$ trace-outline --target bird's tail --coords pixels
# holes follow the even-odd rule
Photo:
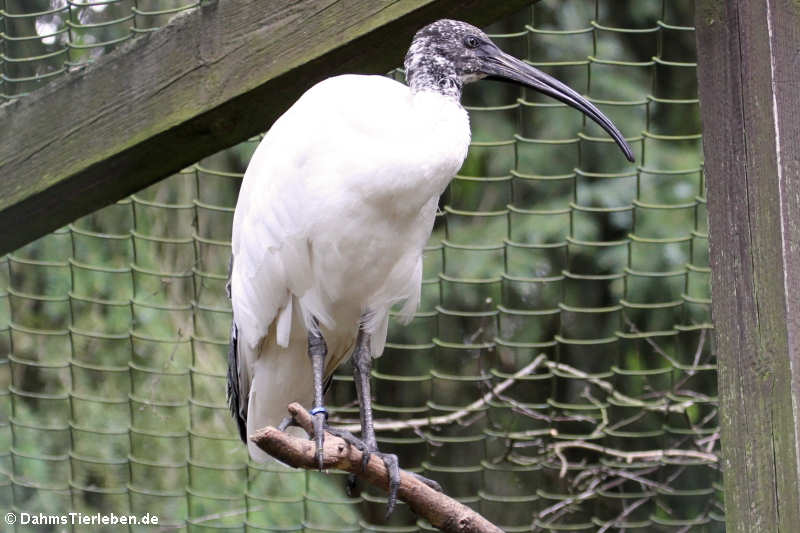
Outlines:
[[[311,363],[307,353],[307,341],[304,334],[292,334],[288,347],[281,347],[275,341],[274,332],[264,339],[259,355],[255,360],[252,379],[250,386],[245,431],[247,436],[266,426],[277,426],[288,414],[287,407],[289,403],[296,402],[309,406],[313,398],[313,385]],[[253,461],[266,462],[270,457],[252,442],[247,440],[248,451]],[[307,435],[301,429],[294,427],[287,430],[295,435],[304,437]]]
[[[246,413],[241,410],[242,391],[240,385],[240,380],[239,363],[237,355],[238,351],[238,329],[235,322],[232,322],[231,329],[231,335],[228,356],[227,391],[227,397],[230,411],[237,424],[241,440],[247,443],[246,420]]]
[[[227,399],[231,413],[237,425],[241,440],[246,443],[247,441],[246,426],[246,411],[244,411],[243,395],[247,395],[247,385],[243,388],[241,382],[242,378],[238,356],[239,336],[238,325],[232,319],[228,359],[227,386]],[[225,291],[229,301],[232,295],[231,288],[234,257],[231,255],[228,272],[228,279],[225,286]]]

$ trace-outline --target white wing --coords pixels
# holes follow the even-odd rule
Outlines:
[[[242,342],[254,349],[268,331],[273,321],[278,318],[277,336],[280,345],[287,346],[290,312],[278,313],[291,303],[290,293],[302,297],[314,282],[308,245],[314,231],[312,224],[325,209],[329,198],[338,194],[342,183],[336,182],[342,166],[352,167],[351,173],[368,175],[380,169],[371,169],[361,146],[373,144],[392,146],[392,142],[403,134],[386,125],[397,124],[403,112],[391,101],[408,99],[408,88],[383,76],[359,76],[347,75],[328,79],[311,88],[274,124],[254,153],[244,177],[234,217],[232,243],[234,261],[231,280],[234,313]],[[315,315],[323,323],[332,323],[324,308],[314,308]],[[346,131],[356,138],[342,138],[341,131]]]
[[[357,163],[362,156],[357,139],[340,137],[341,131],[352,132],[370,142],[391,145],[387,135],[396,136],[401,134],[386,128],[385,124],[397,124],[403,109],[385,105],[387,96],[392,100],[408,99],[408,88],[385,77],[348,75],[325,80],[310,89],[274,124],[255,151],[244,177],[234,216],[232,242],[231,296],[238,347],[233,354],[232,368],[238,376],[237,402],[240,415],[246,418],[249,390],[261,345],[267,335],[274,335],[276,345],[288,347],[292,324],[293,308],[315,283],[310,247],[315,211],[323,210],[326,199],[337,190],[336,171],[349,162]],[[303,302],[321,323],[332,323],[323,303]]]

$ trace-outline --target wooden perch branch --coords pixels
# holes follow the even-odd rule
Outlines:
[[[502,533],[502,530],[468,507],[440,492],[435,491],[406,471],[401,470],[398,497],[407,503],[413,512],[443,531],[454,533]],[[354,474],[372,484],[387,490],[389,482],[387,470],[382,460],[372,454],[365,470],[361,471],[362,452],[346,443],[343,439],[326,432],[324,444],[324,468],[343,470]],[[270,455],[292,467],[312,470],[317,468],[314,441],[294,437],[273,427],[266,427],[256,432],[250,439]],[[295,420],[309,435],[313,435],[312,416],[299,404],[293,403],[287,408]]]

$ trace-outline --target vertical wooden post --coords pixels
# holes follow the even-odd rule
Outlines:
[[[717,337],[726,512],[728,532],[795,532],[800,525],[800,0],[696,0],[696,22],[699,66],[698,70],[707,179],[712,277],[713,313]]]

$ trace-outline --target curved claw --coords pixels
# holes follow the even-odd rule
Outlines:
[[[354,473],[349,473],[347,477],[346,484],[346,493],[348,497],[353,497],[357,482],[357,477]]]
[[[313,415],[312,416],[315,440],[316,442],[316,453],[315,455],[319,471],[322,471],[324,466],[324,454],[323,450],[324,442],[324,432],[325,420],[324,413],[318,413]]]
[[[436,481],[432,479],[426,477],[414,472],[410,472],[415,478],[425,484],[429,487],[438,492],[443,492],[441,485]]]
[[[333,427],[327,427],[326,430],[330,433],[343,439],[350,445],[355,447],[362,452],[362,471],[365,471],[367,465],[370,457],[370,453],[368,446],[360,439],[356,437],[350,432]],[[346,489],[349,497],[351,495],[356,483],[356,478],[354,474],[349,474]]]
[[[365,446],[363,450],[361,450],[363,454],[362,456],[361,467],[361,472],[365,472],[371,456],[371,453],[367,447]]]
[[[397,494],[400,483],[400,473],[398,459],[396,455],[394,454],[378,452],[373,452],[380,457],[386,466],[389,478],[389,492],[387,505],[387,509],[385,517],[388,519],[394,510],[397,500]]]
[[[389,493],[386,517],[391,515],[396,505],[398,491],[400,484],[400,470],[397,455],[373,450],[362,440],[356,437],[349,432],[340,429],[327,426],[322,414],[314,414],[313,418],[315,435],[318,444],[317,453],[318,463],[322,471],[322,443],[319,437],[325,429],[332,434],[341,438],[361,451],[363,455],[361,463],[362,471],[365,471],[372,454],[376,455],[383,461],[389,476]],[[441,487],[434,481],[419,475],[415,474],[420,480],[441,493]],[[349,495],[355,484],[355,477],[348,476],[347,490]],[[320,423],[321,429],[316,425]]]
[[[287,428],[293,424],[294,424],[294,419],[290,416],[285,416],[282,420],[277,427],[278,430],[282,432],[286,430]]]

